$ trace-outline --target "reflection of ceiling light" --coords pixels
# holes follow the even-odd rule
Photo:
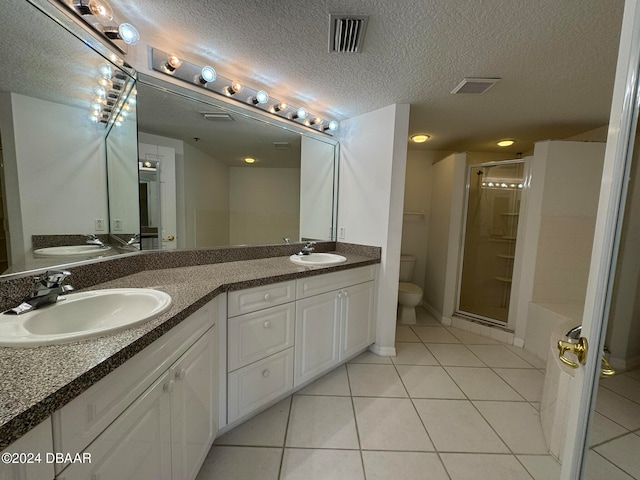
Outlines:
[[[251,164],[255,163],[256,160],[254,158],[248,157],[243,159],[245,160],[244,161],[249,164]]]
[[[140,36],[136,28],[132,25],[128,23],[121,23],[118,28],[118,32],[120,39],[124,42],[129,45],[134,45],[138,43]]]
[[[516,142],[513,140],[502,140],[498,142],[497,141],[497,145],[501,147],[507,147],[512,145]]]
[[[287,108],[287,104],[283,102],[280,102],[273,107],[273,108],[275,112],[278,112]]]
[[[418,134],[411,136],[411,140],[415,143],[423,143],[429,140],[430,136],[425,134]]]

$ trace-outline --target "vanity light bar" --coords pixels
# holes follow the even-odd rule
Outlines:
[[[279,117],[310,128],[331,136],[338,128],[339,124],[336,120],[326,121],[317,115],[309,113],[305,107],[295,107],[272,97],[264,90],[255,90],[248,87],[235,80],[225,78],[215,72],[214,67],[197,65],[184,60],[175,53],[168,53],[150,46],[150,68],[153,70],[197,86],[228,98],[232,98]],[[214,72],[206,78],[205,69],[210,69],[209,73]]]

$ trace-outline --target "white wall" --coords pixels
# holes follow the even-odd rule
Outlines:
[[[463,153],[450,155],[441,161],[433,165],[431,205],[431,212],[429,220],[428,246],[426,262],[424,286],[424,303],[434,316],[445,324],[451,324],[451,317],[455,309],[456,294],[462,223],[464,196],[464,183],[467,155]]]
[[[230,167],[230,241],[232,245],[282,243],[284,237],[297,238],[299,234],[300,194],[300,169],[292,168],[274,168]]]
[[[412,282],[424,288],[425,271],[428,246],[429,223],[431,212],[431,205],[433,164],[447,156],[448,152],[436,152],[410,149],[407,153],[406,178],[405,182],[403,226],[401,250],[402,254],[416,256],[416,264]],[[420,213],[425,215],[406,214],[407,212]]]
[[[400,252],[401,246],[403,202],[406,166],[409,113],[409,104],[393,105],[341,122],[339,131],[340,149],[340,176],[338,208],[338,229],[344,228],[345,236],[338,240],[346,242],[383,247],[379,274],[378,291],[376,340],[373,350],[382,355],[395,355],[395,332]]]
[[[12,245],[12,255],[15,261],[19,261],[19,256],[32,248],[31,235],[48,234],[73,234],[106,233],[106,228],[102,231],[95,231],[95,219],[101,219],[106,223],[108,216],[106,174],[104,143],[105,125],[89,123],[88,111],[11,93],[14,132],[12,156],[5,151],[4,160],[17,174],[17,196],[7,197],[7,203],[18,202],[22,221],[23,239],[22,252],[17,251],[21,246]],[[3,144],[10,144],[3,131]]]
[[[196,248],[216,246],[225,246],[230,244],[229,193],[229,167],[221,162],[188,144],[184,144],[184,185],[189,187],[183,188],[185,221],[185,248]]]

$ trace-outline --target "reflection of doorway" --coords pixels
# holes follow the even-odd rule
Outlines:
[[[139,143],[139,159],[141,165],[140,182],[147,184],[144,198],[146,202],[146,212],[142,211],[142,198],[140,203],[141,209],[141,217],[146,214],[151,223],[145,234],[145,227],[141,227],[142,249],[176,249],[178,242],[177,237],[176,182],[175,149],[167,147],[143,143]],[[145,180],[142,172],[143,168],[151,168]],[[150,167],[144,167],[147,163]]]
[[[9,234],[7,217],[6,212],[6,203],[4,177],[4,167],[1,134],[0,136],[0,182],[1,186],[0,191],[0,267],[0,273],[6,271],[9,265],[8,258],[9,258],[8,245]]]
[[[160,248],[159,235],[161,223],[160,206],[159,162],[146,161],[140,162],[139,171],[139,195],[140,217],[141,247],[143,250]]]

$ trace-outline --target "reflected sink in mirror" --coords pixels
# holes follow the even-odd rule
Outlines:
[[[337,254],[325,253],[312,253],[308,255],[301,255],[295,254],[290,256],[290,261],[296,264],[306,266],[330,266],[336,264],[342,263],[346,261],[345,257]]]
[[[65,246],[41,248],[34,250],[34,255],[38,257],[69,256],[73,256],[92,255],[104,253],[110,251],[111,247],[108,246],[102,247],[98,245],[76,245],[74,246]]]
[[[84,339],[98,337],[136,326],[157,317],[168,310],[173,302],[169,294],[158,290],[138,288],[99,290],[77,293],[66,296],[53,305],[20,315],[0,314],[0,346],[19,347],[26,347],[67,343]]]

